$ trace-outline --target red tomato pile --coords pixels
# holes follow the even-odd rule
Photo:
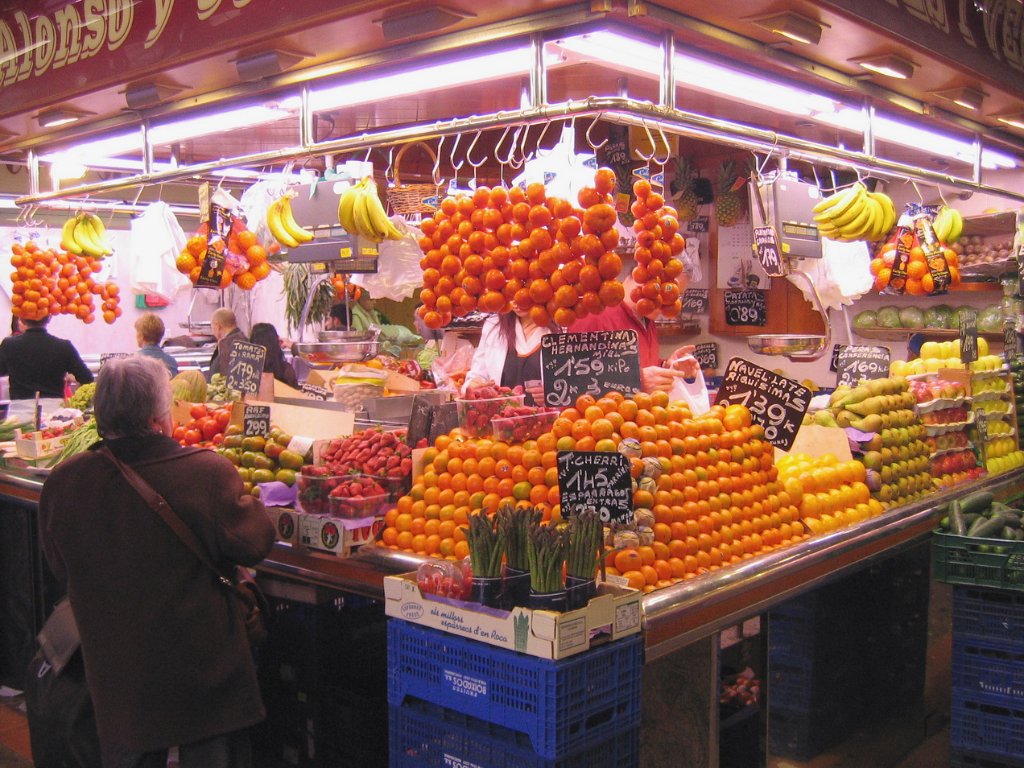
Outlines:
[[[102,269],[100,260],[85,256],[76,256],[61,250],[43,249],[30,240],[24,244],[14,243],[11,247],[12,315],[34,321],[60,314],[72,315],[88,324],[95,320],[95,296],[100,298],[103,319],[110,325],[123,313],[119,305],[119,288],[113,281],[98,282],[92,277]]]
[[[190,411],[190,419],[186,424],[176,426],[172,434],[173,438],[184,446],[198,445],[202,447],[210,447],[220,445],[224,439],[224,434],[230,421],[232,410],[230,405],[217,408],[209,408],[203,404],[194,404]]]
[[[665,205],[663,195],[652,191],[649,181],[639,180],[634,185],[635,200],[630,208],[635,218],[633,227],[637,237],[634,255],[636,264],[631,275],[637,284],[632,290],[630,298],[641,315],[650,317],[660,312],[667,317],[675,317],[680,313],[682,306],[681,294],[684,266],[678,256],[685,248],[685,238],[678,232],[679,223],[675,209]]]
[[[433,217],[421,222],[423,287],[417,312],[428,328],[439,328],[472,311],[509,312],[514,304],[522,311],[527,311],[537,325],[557,324],[567,326],[575,320],[621,302],[625,292],[618,279],[622,260],[614,251],[619,241],[611,195],[617,181],[614,172],[603,167],[596,172],[594,187],[583,188],[578,195],[579,209],[568,200],[547,196],[544,184],[534,183],[525,188],[479,187],[472,196],[446,197]]]

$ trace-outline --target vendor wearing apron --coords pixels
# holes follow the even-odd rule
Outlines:
[[[474,354],[463,390],[487,383],[495,383],[507,387],[524,386],[528,404],[541,403],[543,399],[543,390],[541,386],[541,363],[540,358],[541,340],[545,334],[561,332],[562,328],[552,323],[545,326],[537,326],[531,319],[529,313],[517,310],[500,315],[491,315],[483,324],[480,341]]]

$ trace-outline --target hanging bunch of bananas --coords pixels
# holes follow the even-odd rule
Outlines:
[[[291,205],[291,194],[286,194],[271,204],[268,208],[266,218],[267,226],[274,238],[283,246],[289,248],[295,248],[314,239],[314,234],[296,222]]]
[[[63,224],[60,245],[67,252],[76,255],[85,255],[89,257],[99,259],[112,254],[113,250],[106,237],[106,228],[99,216],[95,214],[80,213],[69,219]]]
[[[845,189],[821,200],[813,207],[814,219],[822,235],[832,240],[845,241],[865,240],[871,242],[882,240],[897,223],[898,217],[894,204],[887,194],[868,191],[860,181]]]
[[[338,214],[339,223],[349,233],[361,236],[379,243],[385,239],[400,240],[405,236],[389,219],[379,197],[376,183],[368,177],[342,193],[339,201]]]
[[[959,211],[949,206],[942,206],[933,220],[933,229],[938,240],[947,245],[952,245],[958,241],[963,231],[963,218]]]

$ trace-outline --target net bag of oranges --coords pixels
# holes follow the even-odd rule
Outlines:
[[[870,265],[876,292],[894,295],[941,295],[960,282],[958,254],[937,238],[934,226],[935,208],[912,204],[900,219],[895,231],[878,250]]]

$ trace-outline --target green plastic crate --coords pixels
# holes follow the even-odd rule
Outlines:
[[[1024,592],[1024,542],[1010,541],[1002,539],[974,538],[934,530],[932,540],[933,578],[944,583],[980,586]]]

